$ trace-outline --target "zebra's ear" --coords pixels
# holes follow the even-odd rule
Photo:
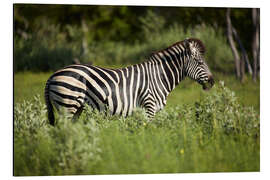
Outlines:
[[[190,47],[191,51],[197,52],[196,51],[200,52],[200,54],[204,55],[206,50],[206,49],[204,45],[201,40],[195,38],[191,38],[187,40],[190,42]]]
[[[205,53],[205,47],[203,43],[199,39],[193,38],[188,38],[184,40],[183,43],[182,43],[191,55],[198,56],[200,53],[200,55],[204,55]]]

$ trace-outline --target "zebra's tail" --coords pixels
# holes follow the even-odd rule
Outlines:
[[[49,86],[50,78],[46,83],[44,95],[45,97],[45,101],[47,109],[48,116],[49,122],[50,124],[54,126],[55,122],[54,112],[53,107],[50,100],[49,93]]]

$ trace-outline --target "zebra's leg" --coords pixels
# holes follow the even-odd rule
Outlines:
[[[72,122],[76,122],[79,117],[80,116],[82,112],[84,107],[82,106],[80,106],[74,114],[72,118]]]
[[[84,103],[84,99],[82,97],[78,97],[77,100],[77,101],[80,105],[80,108],[79,106],[76,112],[75,112],[72,118],[72,122],[76,122],[79,117],[81,114],[84,108],[84,104],[82,103]]]
[[[54,126],[57,122],[57,118],[58,120],[60,113],[61,115],[62,110],[61,112],[61,106],[58,104],[56,104],[58,103],[52,100],[52,102],[51,102],[53,106],[56,110],[57,113],[54,114],[53,122],[50,122],[50,124]]]
[[[143,104],[143,108],[145,108],[148,119],[149,117],[149,121],[150,123],[153,119],[155,115],[155,102],[153,96],[149,95],[144,101]]]
[[[146,108],[146,113],[148,118],[148,122],[151,122],[154,118],[155,114],[155,110],[152,108]]]

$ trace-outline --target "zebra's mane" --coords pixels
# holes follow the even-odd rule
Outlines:
[[[206,50],[205,46],[202,42],[202,41],[196,38],[187,38],[187,39],[177,42],[166,48],[158,51],[154,51],[156,52],[151,53],[151,56],[153,56],[159,53],[162,53],[167,51],[171,49],[176,46],[180,45],[186,48],[187,48],[187,42],[192,43],[193,43],[193,45],[200,53],[200,54],[204,55],[204,54]]]

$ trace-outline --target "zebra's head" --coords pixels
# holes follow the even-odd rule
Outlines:
[[[204,90],[209,90],[214,84],[214,80],[212,74],[209,69],[204,59],[205,47],[201,41],[197,39],[192,38],[184,40],[184,45],[186,49],[187,47],[188,53],[188,58],[186,59],[185,66],[186,75],[200,84],[201,84]]]

